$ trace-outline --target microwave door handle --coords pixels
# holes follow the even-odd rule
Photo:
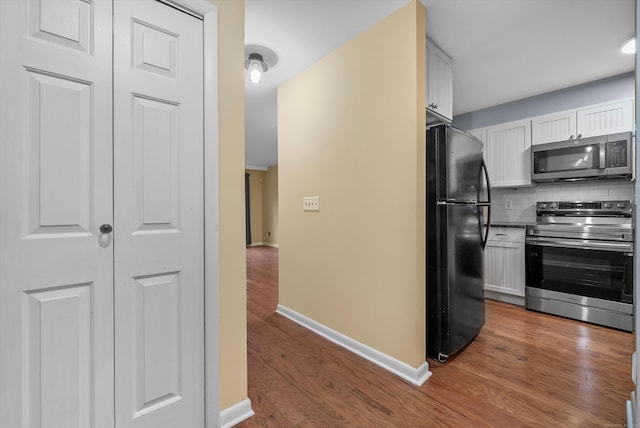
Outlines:
[[[606,161],[605,157],[606,155],[606,143],[600,143],[598,144],[599,148],[599,169],[605,169]]]

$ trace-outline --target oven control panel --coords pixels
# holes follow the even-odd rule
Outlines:
[[[537,202],[536,207],[537,215],[604,215],[608,216],[617,215],[630,215],[632,211],[633,205],[630,200],[615,200],[611,201],[553,201]]]

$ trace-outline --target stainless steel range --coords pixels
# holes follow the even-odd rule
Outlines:
[[[525,242],[526,258],[526,293],[525,306],[529,309],[553,314],[628,331],[633,331],[633,261],[634,243],[633,204],[629,200],[578,202],[537,202],[537,224],[528,228]]]

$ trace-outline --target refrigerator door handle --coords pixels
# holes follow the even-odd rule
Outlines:
[[[484,177],[486,181],[487,187],[487,201],[480,202],[477,204],[478,208],[478,214],[480,233],[482,237],[482,231],[483,225],[481,221],[481,211],[485,206],[487,209],[487,222],[485,232],[482,238],[482,247],[484,251],[488,239],[491,220],[491,189],[488,171],[483,157],[481,164],[481,168],[484,172]],[[479,186],[478,191],[478,201],[480,198],[481,186]]]

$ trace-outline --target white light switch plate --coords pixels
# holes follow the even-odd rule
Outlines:
[[[304,197],[303,200],[303,210],[306,211],[320,211],[319,202],[319,198],[320,197],[317,196],[313,197]]]

